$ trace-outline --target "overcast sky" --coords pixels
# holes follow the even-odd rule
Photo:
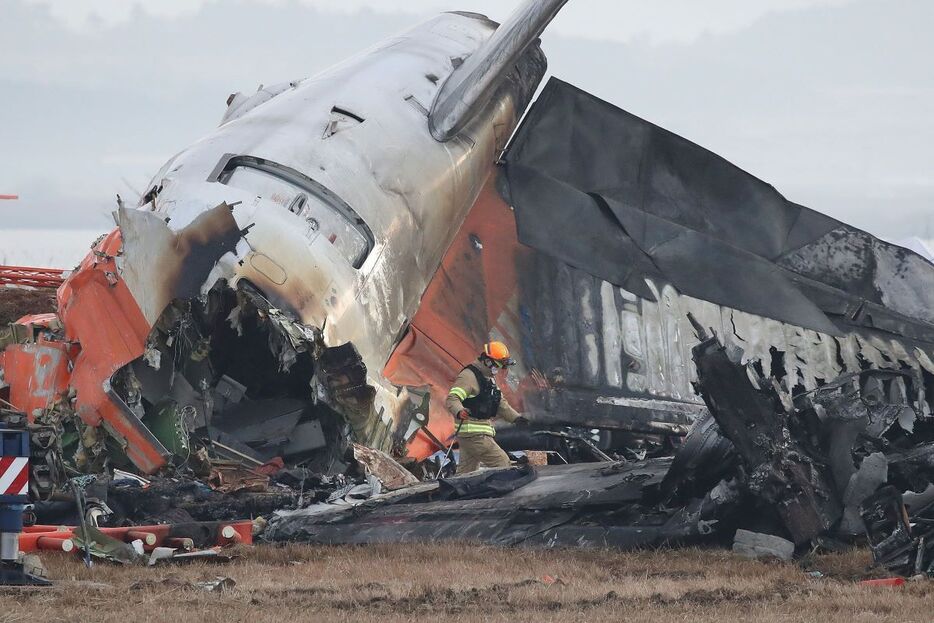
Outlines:
[[[553,74],[709,148],[774,185],[789,198],[893,240],[915,234],[934,239],[934,51],[934,1],[920,0],[572,0],[542,39]],[[115,193],[133,197],[167,158],[212,129],[219,120],[231,92],[311,75],[351,54],[440,10],[455,9],[479,11],[501,20],[516,3],[512,0],[151,0],[0,0],[0,193],[19,193],[19,202],[0,202],[4,231],[19,228],[107,229]]]

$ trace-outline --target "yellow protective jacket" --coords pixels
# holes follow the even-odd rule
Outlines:
[[[445,403],[447,409],[455,418],[458,424],[457,415],[464,408],[463,401],[478,394],[480,387],[474,374],[470,369],[464,368],[456,378],[450,390]],[[484,435],[495,436],[495,430],[491,420],[483,420],[468,418],[461,426],[459,436]],[[508,422],[514,422],[520,415],[503,397],[499,405],[496,416]],[[478,360],[470,364],[478,369],[487,378],[495,382],[495,378],[489,368]]]

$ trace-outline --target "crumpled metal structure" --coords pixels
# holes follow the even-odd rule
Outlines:
[[[821,544],[826,539],[847,540],[864,533],[869,537],[876,563],[903,574],[934,572],[934,559],[925,544],[932,507],[929,496],[910,493],[930,491],[934,484],[934,420],[922,410],[928,390],[924,379],[914,371],[869,369],[844,375],[812,392],[790,396],[774,379],[762,375],[760,366],[742,364],[742,353],[728,348],[698,325],[701,342],[693,351],[698,373],[698,389],[710,411],[711,419],[690,434],[713,436],[715,441],[690,448],[692,463],[711,465],[722,474],[736,471],[736,461],[724,460],[724,454],[738,458],[740,487],[762,508],[775,513],[772,530],[790,538],[797,546]],[[903,502],[902,491],[916,499],[910,507]]]
[[[934,265],[918,255],[792,202],[714,153],[553,78],[519,125],[546,65],[536,38],[564,0],[528,1],[501,27],[476,14],[445,13],[315,78],[231,96],[220,128],[163,165],[136,208],[117,211],[118,228],[100,239],[58,291],[58,312],[21,318],[0,355],[0,391],[31,420],[42,469],[36,476],[39,497],[50,496],[63,464],[94,475],[119,465],[149,475],[173,467],[219,491],[255,494],[282,484],[289,509],[270,522],[268,539],[340,543],[464,539],[510,544],[638,546],[731,539],[736,528],[791,540],[776,552],[868,532],[878,561],[898,569],[929,570],[927,534],[908,519],[931,514],[922,493],[934,480]],[[508,449],[557,451],[564,459],[598,463],[516,469],[419,484],[392,457],[416,462],[447,446],[454,427],[442,404],[452,378],[491,338],[509,343],[519,363],[501,389],[532,423],[530,429],[502,428],[497,440]],[[197,499],[199,483],[188,482],[185,494]],[[306,485],[318,479],[319,491],[306,499]]]
[[[40,444],[74,469],[97,474],[109,466],[132,467],[146,475],[168,466],[186,464],[204,443],[216,457],[243,461],[255,467],[275,457],[306,461],[323,473],[346,466],[343,460],[351,435],[376,447],[389,447],[389,432],[372,408],[373,388],[367,385],[365,367],[352,344],[326,346],[319,329],[301,323],[292,314],[276,308],[245,280],[234,286],[217,267],[221,258],[232,253],[248,234],[237,226],[230,206],[222,203],[176,232],[150,211],[119,210],[119,227],[96,243],[92,252],[68,278],[58,292],[59,314],[28,317],[15,324],[15,341],[0,355],[11,402],[29,414],[35,426],[51,432],[48,443]]]
[[[601,463],[495,470],[417,485],[366,500],[354,506],[335,506],[324,510],[313,507],[306,513],[291,513],[273,518],[262,538],[275,542],[297,541],[330,544],[401,543],[440,541],[474,541],[502,545],[605,547],[633,548],[671,543],[700,542],[712,534],[708,519],[713,519],[718,509],[729,504],[733,498],[725,489],[683,508],[654,508],[646,500],[645,491],[659,484],[671,461],[665,458],[637,464]]]
[[[488,185],[458,232],[408,329],[383,372],[397,384],[432,388],[431,426],[437,438],[445,438],[454,428],[440,406],[447,383],[475,354],[476,344],[495,338],[511,344],[518,363],[503,386],[509,400],[529,414],[534,428],[581,433],[599,429],[595,441],[604,452],[625,452],[628,448],[667,453],[707,409],[692,385],[697,379],[690,353],[697,341],[687,313],[714,328],[725,344],[743,350],[745,362],[756,361],[790,394],[813,391],[839,377],[866,369],[911,370],[929,384],[934,382],[934,266],[922,257],[782,197],[774,188],[701,147],[554,78],[531,107],[504,155],[496,192]],[[522,431],[502,430],[500,442],[514,449],[555,449]],[[417,436],[418,452],[435,449],[426,437]],[[922,401],[921,410],[930,414],[930,401]]]
[[[655,298],[644,278],[670,283],[681,293],[724,306],[837,336],[855,326],[876,329],[915,339],[929,339],[934,325],[934,265],[916,254],[783,198],[774,188],[701,147],[553,78],[531,109],[508,150],[504,172],[509,199],[516,210],[520,241],[647,299]]]
[[[651,459],[495,470],[433,483],[417,484],[350,506],[322,506],[275,516],[265,534],[267,540],[324,543],[368,543],[464,540],[503,545],[607,547],[629,548],[696,543],[727,543],[743,534],[743,550],[756,551],[755,543],[779,543],[787,553],[843,543],[867,533],[877,562],[901,573],[934,572],[934,560],[926,545],[934,502],[929,494],[907,511],[900,491],[934,489],[934,420],[920,410],[926,391],[921,376],[910,371],[868,370],[841,376],[816,390],[791,396],[774,377],[763,374],[760,362],[744,362],[742,351],[728,346],[692,318],[701,342],[692,350],[698,378],[697,388],[709,412],[696,422],[674,459]]]

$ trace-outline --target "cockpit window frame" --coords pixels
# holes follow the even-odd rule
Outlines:
[[[243,167],[253,169],[272,176],[299,188],[320,200],[332,208],[355,228],[364,235],[366,242],[366,251],[351,265],[358,270],[363,266],[375,246],[375,237],[367,224],[351,206],[332,191],[318,182],[294,169],[263,158],[240,154],[225,154],[208,177],[207,181],[225,184],[230,175],[236,168]]]

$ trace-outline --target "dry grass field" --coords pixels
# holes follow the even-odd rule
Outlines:
[[[727,551],[694,549],[628,553],[614,551],[501,549],[471,546],[393,546],[358,547],[262,546],[240,550],[238,559],[228,564],[122,568],[102,563],[87,571],[76,558],[48,554],[43,558],[56,585],[49,589],[0,589],[0,622],[86,622],[145,623],[161,621],[204,623],[224,622],[373,621],[455,620],[461,623],[505,621],[650,621],[657,623],[680,621],[867,621],[932,621],[934,582],[909,582],[898,588],[860,586],[857,581],[870,576],[866,550],[817,557],[804,563],[754,562],[736,557]],[[218,576],[230,576],[237,585],[222,593],[209,593],[188,584]],[[824,575],[818,578],[807,573],[817,569]]]

